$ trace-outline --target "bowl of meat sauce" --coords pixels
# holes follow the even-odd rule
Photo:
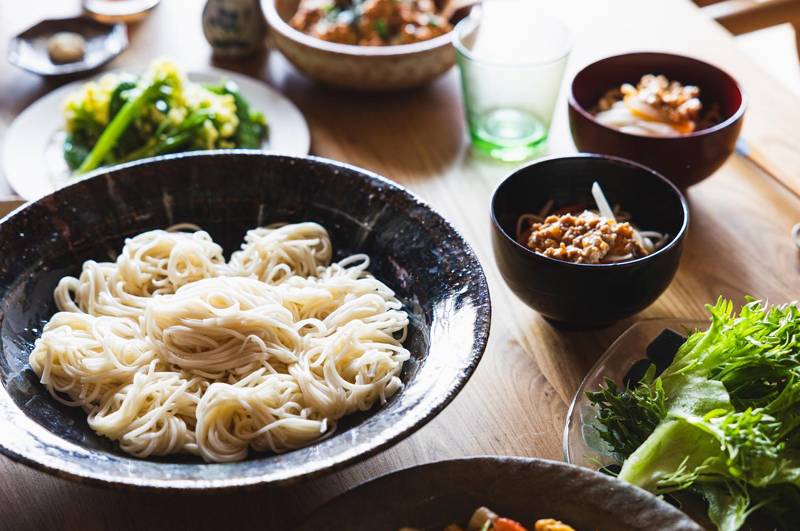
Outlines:
[[[679,510],[656,496],[608,475],[585,468],[549,460],[504,456],[480,456],[427,463],[389,473],[361,484],[316,509],[295,531],[343,530],[352,531],[703,531]]]
[[[429,83],[454,65],[456,58],[450,35],[454,24],[467,13],[469,9],[448,9],[450,0],[261,0],[275,46],[303,73],[326,84],[343,88],[367,91],[382,91],[412,88]]]
[[[574,77],[568,99],[569,122],[573,139],[579,151],[612,155],[636,161],[658,171],[682,190],[710,176],[721,167],[734,150],[740,133],[747,104],[747,94],[732,76],[711,64],[689,57],[664,53],[642,52],[609,57],[586,66]]]
[[[492,197],[490,211],[493,227],[493,250],[502,276],[513,292],[524,302],[549,320],[584,327],[603,326],[637,313],[653,303],[669,285],[678,267],[689,219],[688,206],[680,191],[659,173],[637,163],[605,155],[580,154],[571,156],[540,159],[517,169],[497,186]]]

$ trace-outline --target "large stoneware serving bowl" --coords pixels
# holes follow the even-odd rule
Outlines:
[[[357,168],[318,158],[295,158],[250,151],[181,154],[133,163],[95,174],[24,206],[0,222],[0,365],[0,451],[31,466],[69,478],[119,486],[179,489],[221,489],[260,484],[283,484],[338,468],[385,449],[424,425],[448,404],[472,374],[485,348],[490,324],[490,301],[483,270],[468,244],[446,220],[418,198],[391,181]],[[84,260],[112,261],[128,236],[182,222],[194,223],[207,230],[229,255],[240,244],[247,229],[275,222],[305,221],[321,222],[331,233],[335,259],[358,252],[371,256],[371,273],[394,289],[412,318],[405,346],[412,352],[401,377],[405,386],[384,405],[341,419],[336,434],[314,445],[278,456],[251,452],[247,460],[228,464],[207,464],[192,455],[140,460],[123,453],[113,442],[92,432],[81,409],[66,407],[54,400],[28,365],[28,357],[44,325],[56,311],[52,293],[61,277],[78,273]]]
[[[453,522],[465,526],[477,507],[486,506],[501,516],[516,520],[532,531],[537,519],[554,518],[570,525],[578,531],[702,531],[701,527],[671,505],[639,488],[600,473],[572,465],[547,460],[512,457],[480,457],[436,462],[401,470],[362,484],[323,506],[295,531],[310,531],[337,529],[352,531],[394,531],[408,527],[425,531],[440,531]]]
[[[262,0],[262,4],[275,46],[300,70],[310,77],[327,84],[343,88],[367,91],[381,91],[407,89],[427,84],[455,65],[456,55],[452,43],[451,32],[432,39],[411,44],[387,46],[362,46],[342,44],[325,41],[306,34],[293,28],[288,22],[297,11],[301,0]]]

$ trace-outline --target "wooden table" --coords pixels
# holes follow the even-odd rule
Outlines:
[[[618,335],[639,318],[704,318],[703,305],[722,295],[741,303],[747,294],[777,302],[792,301],[800,292],[800,261],[788,234],[800,217],[800,198],[735,154],[714,177],[689,190],[691,226],[678,276],[663,296],[642,314],[597,332],[576,332],[557,329],[517,300],[501,280],[491,251],[488,203],[493,186],[513,167],[486,161],[470,153],[463,120],[456,70],[426,88],[394,95],[357,95],[322,87],[300,76],[277,51],[237,63],[215,62],[200,29],[200,0],[165,0],[146,20],[130,28],[131,47],[109,66],[139,65],[167,53],[188,69],[212,65],[244,72],[277,87],[301,108],[312,130],[312,153],[359,165],[392,178],[423,196],[456,225],[472,244],[486,271],[493,299],[493,325],[486,353],[472,380],[448,408],[420,431],[379,455],[343,471],[290,488],[219,495],[190,495],[131,493],[75,484],[0,458],[0,529],[234,529],[238,528],[289,529],[315,507],[361,481],[399,468],[440,459],[484,454],[532,456],[561,460],[561,439],[567,407],[584,374]],[[635,50],[663,50],[697,56],[727,69],[748,89],[751,99],[743,134],[790,177],[800,183],[800,102],[737,49],[728,33],[702,16],[688,0],[650,0],[647,17],[634,13],[643,3],[636,0],[577,0],[554,2],[547,8],[570,24],[577,39],[566,79],[587,63],[610,54]],[[0,138],[20,110],[58,85],[0,63]],[[0,55],[4,56],[8,38],[44,17],[75,14],[78,2],[54,1],[0,4]],[[566,121],[566,106],[562,93],[552,130],[551,153],[574,152]]]

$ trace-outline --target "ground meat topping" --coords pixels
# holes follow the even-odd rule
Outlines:
[[[343,44],[370,46],[379,46],[408,44],[428,40],[444,34],[452,30],[450,22],[436,12],[436,3],[432,0],[301,0],[298,10],[290,21],[290,25],[300,31],[323,40]]]
[[[629,84],[622,85],[620,91],[627,96],[635,97],[651,107],[660,111],[663,117],[669,121],[678,124],[697,120],[702,107],[699,97],[700,91],[697,86],[689,85],[683,85],[676,81],[669,81],[664,75],[644,75],[635,88]]]
[[[634,235],[634,231],[628,222],[618,223],[585,210],[581,215],[566,214],[561,216],[552,215],[546,218],[543,223],[533,223],[526,247],[547,257],[575,263],[592,264],[604,263],[607,257],[620,257],[629,255],[628,260],[642,257],[648,254]]]

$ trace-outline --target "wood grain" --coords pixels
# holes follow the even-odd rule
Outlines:
[[[289,530],[312,509],[356,483],[398,468],[449,457],[488,454],[530,456],[561,459],[561,438],[567,406],[585,373],[614,339],[636,320],[667,317],[704,318],[703,305],[722,295],[742,303],[746,294],[781,302],[796,299],[800,290],[800,261],[789,236],[792,225],[800,220],[800,199],[736,155],[713,177],[688,191],[692,222],[683,260],[674,283],[654,305],[636,317],[592,333],[556,329],[515,298],[502,281],[491,251],[487,204],[495,184],[514,167],[488,161],[470,152],[463,122],[457,72],[453,70],[429,87],[400,94],[360,95],[326,88],[302,78],[277,51],[236,63],[214,61],[200,29],[200,0],[166,0],[146,19],[130,28],[131,47],[111,64],[111,68],[141,64],[156,56],[170,55],[188,69],[212,65],[245,73],[277,87],[300,106],[312,130],[312,153],[362,166],[385,175],[411,188],[447,216],[471,243],[487,271],[493,303],[493,323],[488,349],[472,380],[448,408],[422,430],[382,454],[339,473],[291,487],[221,495],[189,495],[122,492],[75,484],[27,468],[6,458],[0,458],[0,529],[262,529]],[[730,71],[746,88],[751,98],[743,135],[785,173],[800,181],[800,102],[737,49],[728,33],[702,16],[688,0],[650,0],[650,17],[643,16],[637,0],[574,0],[548,3],[546,8],[569,23],[577,40],[568,68],[567,80],[584,64],[611,54],[636,50],[663,50],[697,56]],[[18,112],[62,82],[46,81],[3,63],[0,67],[0,139]],[[73,14],[75,2],[26,2],[24,11],[8,0],[0,5],[0,55],[4,55],[8,38],[44,17]],[[567,125],[563,92],[551,132],[550,153],[574,152]]]

